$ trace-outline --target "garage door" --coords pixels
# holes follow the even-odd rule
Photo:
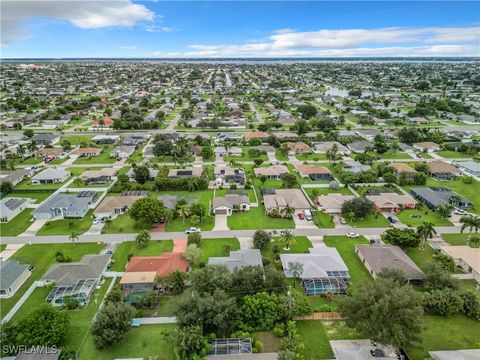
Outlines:
[[[227,213],[227,209],[216,209],[215,212],[216,215],[226,215]]]

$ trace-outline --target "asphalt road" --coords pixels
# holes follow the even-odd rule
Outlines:
[[[332,229],[320,229],[306,228],[304,229],[292,229],[293,233],[297,236],[324,236],[345,235],[349,232],[356,232],[362,235],[380,235],[389,228],[353,228],[344,229],[340,228]],[[60,236],[27,236],[5,237],[0,237],[0,244],[37,244],[60,243],[66,243],[71,242],[68,235]],[[75,242],[101,242],[109,244],[112,243],[133,240],[137,234],[133,233],[127,234],[112,234],[90,235],[83,235]],[[206,231],[202,232],[202,238],[213,238],[252,237],[256,230],[229,230],[227,231]],[[182,232],[151,232],[151,239],[156,240],[185,239],[187,235]],[[436,227],[437,234],[460,233],[461,226],[451,226],[447,227]],[[276,229],[278,235],[281,231]],[[268,232],[273,230],[264,229]]]

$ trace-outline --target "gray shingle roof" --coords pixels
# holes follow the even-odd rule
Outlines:
[[[11,259],[7,261],[0,263],[0,289],[7,289],[11,287],[11,286],[17,279],[21,274],[29,268],[29,265],[20,264],[15,260]]]
[[[261,252],[257,249],[250,249],[246,250],[231,251],[229,257],[213,257],[209,258],[208,263],[210,265],[225,265],[230,272],[234,271],[236,269],[245,267],[250,266],[263,266]]]

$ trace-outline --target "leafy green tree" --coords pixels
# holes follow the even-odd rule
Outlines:
[[[373,202],[365,198],[360,197],[347,201],[342,204],[341,212],[345,217],[348,213],[348,216],[353,217],[351,220],[362,219],[371,214],[375,213],[375,206]]]
[[[188,360],[197,360],[203,358],[207,354],[208,348],[208,339],[203,335],[201,326],[188,326],[177,328],[171,331],[169,338],[174,346],[174,350],[179,359]]]
[[[402,270],[400,269],[388,268],[384,268],[378,273],[378,277],[392,280],[397,284],[401,285],[405,285],[408,284],[408,277],[406,273]]]
[[[420,236],[412,229],[407,229],[393,228],[388,230],[382,235],[382,239],[387,243],[401,247],[403,249],[412,248],[416,248],[420,243]]]
[[[281,175],[282,185],[285,188],[294,188],[297,184],[297,180],[294,174],[286,173]]]
[[[435,261],[430,261],[425,267],[424,272],[425,276],[424,283],[424,287],[426,291],[441,290],[447,288],[455,289],[459,286],[457,280],[452,277],[450,272],[444,269],[443,264]]]
[[[179,294],[183,292],[185,290],[186,286],[187,274],[178,270],[175,270],[175,271],[171,273],[165,278],[164,279],[166,283],[167,283],[169,287],[171,292],[175,294]]]
[[[0,185],[0,191],[2,194],[6,194],[11,192],[15,189],[14,188],[12,184],[13,183],[6,181],[8,182],[2,182]]]
[[[34,131],[31,129],[26,129],[23,131],[23,135],[29,138],[32,138],[34,135]]]
[[[469,290],[462,292],[460,295],[462,299],[463,303],[463,311],[467,317],[472,318],[478,321],[480,321],[480,300],[479,298],[474,291],[470,290]]]
[[[451,289],[447,288],[442,290],[434,290],[431,292],[427,292],[424,296],[424,307],[427,312],[434,314],[443,316],[447,316],[458,312],[463,309],[463,301],[459,294],[455,291]]]
[[[144,184],[150,180],[150,172],[147,166],[146,166],[140,165],[142,166],[136,166],[133,168],[134,176],[135,181],[139,183],[140,184]]]
[[[155,222],[160,220],[163,216],[164,210],[163,202],[158,200],[151,197],[144,197],[134,202],[129,212],[130,217],[138,223],[136,224],[147,226],[151,226]]]
[[[266,281],[266,277],[263,270],[263,267],[257,266],[256,267],[250,266],[246,266],[248,267],[239,268],[234,271],[231,275],[231,288],[227,291],[234,295],[238,298],[242,298],[246,294],[253,294],[257,292],[262,291],[275,292],[275,289],[271,288]]]
[[[135,312],[134,308],[123,303],[107,303],[99,310],[92,324],[91,329],[95,346],[100,349],[113,346],[121,341],[131,326],[131,321]]]
[[[260,292],[252,295],[248,295],[243,298],[242,314],[241,329],[248,331],[270,331],[281,318],[278,295],[272,294],[268,294],[265,292]]]
[[[442,204],[437,207],[437,210],[440,215],[441,219],[444,219],[448,217],[452,212],[454,208],[454,206],[449,204]]]
[[[231,284],[232,278],[230,273],[225,266],[221,265],[208,265],[203,268],[195,270],[190,273],[190,279],[192,290],[201,295],[208,293],[212,293],[218,289],[226,291],[231,288]]]
[[[296,327],[296,323],[293,321],[288,321],[288,322],[285,328],[285,332],[284,336],[281,341],[281,348],[282,352],[290,352],[295,354],[295,359],[302,359],[302,353],[305,346],[301,339],[301,338]]]
[[[205,159],[209,159],[213,157],[214,157],[214,153],[211,147],[207,146],[203,146],[200,152],[200,156],[205,160]]]
[[[423,311],[421,294],[408,285],[402,285],[392,279],[379,277],[376,281],[363,283],[353,296],[344,298],[339,301],[339,311],[346,320],[347,324],[374,341],[402,348],[421,343],[421,331],[423,327]]]
[[[201,233],[189,233],[187,237],[187,241],[188,245],[195,244],[199,247],[201,246],[201,242],[202,238],[201,237]]]
[[[302,105],[297,107],[297,112],[301,114],[302,118],[306,120],[310,119],[312,117],[316,116],[316,115],[318,111],[316,107],[310,104],[305,104],[307,105]]]
[[[269,244],[271,240],[271,237],[269,233],[263,230],[256,230],[253,237],[253,248],[261,250],[265,248],[267,244]]]
[[[199,247],[195,244],[189,244],[184,254],[184,257],[189,261],[192,266],[196,267],[198,264],[200,260],[201,256],[201,251]]]
[[[442,267],[445,270],[451,273],[455,272],[456,267],[455,260],[450,256],[446,254],[440,253],[438,254],[433,255],[432,260],[433,261],[439,263]]]
[[[138,248],[142,248],[146,247],[149,243],[151,239],[151,237],[150,233],[146,230],[142,230],[141,232],[136,235],[135,239],[135,243]]]

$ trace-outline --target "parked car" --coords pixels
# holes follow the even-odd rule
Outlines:
[[[100,223],[101,221],[101,219],[99,218],[94,218],[93,221],[94,226],[95,225]]]
[[[201,229],[193,227],[190,228],[185,230],[185,234],[198,233],[202,232],[201,231]]]
[[[391,224],[397,223],[395,222],[397,221],[396,218],[394,216],[391,215],[387,217],[387,218]]]
[[[348,234],[347,232],[347,237],[350,238],[358,238],[361,236],[357,233],[353,232],[349,232]]]
[[[468,214],[467,211],[460,209],[455,209],[454,212],[454,214],[459,215],[466,215]]]
[[[346,220],[342,217],[340,217],[339,222],[342,224],[347,224]]]
[[[310,210],[307,209],[303,211],[303,214],[306,220],[308,221],[312,221],[313,219],[313,218],[312,214]]]
[[[300,220],[304,220],[304,216],[301,212],[300,214],[299,212],[298,217]]]

